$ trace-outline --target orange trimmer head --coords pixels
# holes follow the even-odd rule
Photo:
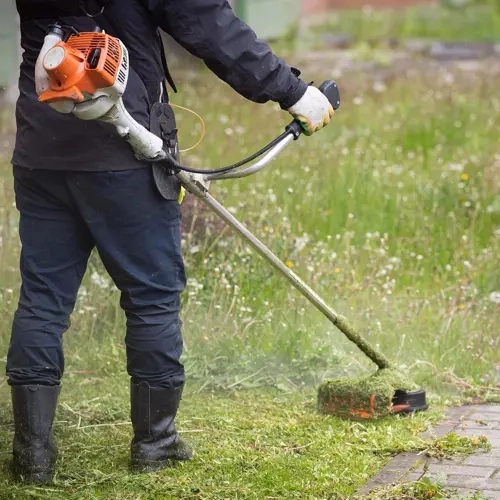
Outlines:
[[[324,382],[318,390],[318,407],[321,412],[337,417],[358,420],[375,420],[396,414],[408,414],[427,410],[426,394],[424,390],[416,388],[413,383],[406,380],[402,374],[392,369],[381,369],[370,377],[362,379],[343,378]]]

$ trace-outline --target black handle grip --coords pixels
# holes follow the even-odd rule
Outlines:
[[[338,86],[336,82],[332,80],[325,80],[318,88],[328,99],[334,110],[339,109],[340,105],[340,92]],[[303,129],[301,125],[297,120],[293,120],[290,124],[285,127],[286,131],[293,134],[294,138],[298,139],[303,132]]]
[[[334,110],[337,110],[340,106],[340,92],[338,86],[336,82],[332,80],[326,80],[320,85],[319,89],[328,99]]]

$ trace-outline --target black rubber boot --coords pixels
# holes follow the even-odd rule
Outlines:
[[[176,430],[174,420],[176,416],[182,395],[183,385],[172,388],[153,388],[146,382],[135,384],[131,382],[131,417],[134,435],[131,445],[131,468],[137,472],[152,472],[175,464],[175,462],[189,460],[192,456],[192,452],[180,437]]]
[[[45,484],[51,482],[54,474],[54,468],[57,457],[57,448],[55,444],[52,430],[60,390],[60,386],[23,385],[11,387],[14,423],[13,458],[12,467],[17,480],[24,483],[39,484]]]

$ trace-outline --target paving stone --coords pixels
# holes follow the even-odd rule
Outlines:
[[[483,491],[481,492],[483,497],[489,500],[500,500],[500,492],[498,491]],[[453,492],[466,498],[467,498],[471,496],[479,490],[475,490],[460,488],[458,488]]]
[[[497,421],[493,421],[490,419],[485,420],[481,419],[475,420],[466,420],[461,423],[457,428],[463,429],[468,428],[489,430],[500,430],[500,419]]]
[[[458,423],[463,417],[478,411],[475,406],[463,406],[461,407],[454,407],[449,410],[443,422],[444,424],[453,423]]]
[[[427,439],[441,438],[450,433],[454,431],[458,422],[457,423],[446,425],[440,425],[433,429],[428,430],[422,433],[422,438]]]
[[[484,455],[474,455],[467,458],[462,462],[462,465],[476,466],[483,467],[492,467],[496,469],[500,469],[500,456],[496,455],[496,456],[489,454]]]
[[[474,477],[458,475],[447,475],[447,486],[452,487],[457,487],[473,489],[478,490],[483,490],[500,491],[500,478],[497,479],[493,478],[488,478]]]
[[[421,472],[411,472],[404,476],[404,481],[407,482],[411,482],[416,481],[423,477]]]
[[[445,459],[441,460],[437,458],[431,458],[427,458],[421,461],[421,462],[412,472],[423,473],[426,468],[427,470],[435,465],[439,465],[441,467],[451,467],[461,465],[461,460],[464,460],[460,457],[451,460]]]
[[[458,475],[468,477],[475,477],[490,478],[496,471],[496,467],[470,466],[464,465],[460,465],[445,463],[442,464],[436,463],[429,465],[428,470],[429,474],[438,474],[442,473],[448,475]]]
[[[359,491],[358,494],[368,494],[372,489],[382,485],[399,482],[404,478],[408,471],[412,469],[422,459],[416,453],[402,453],[390,462]]]
[[[489,404],[485,405],[476,405],[470,406],[475,412],[479,412],[494,413],[500,414],[500,405],[490,404],[492,405]]]
[[[456,488],[458,489],[454,489],[453,493],[464,497],[468,497],[472,495],[478,491],[476,490],[474,490],[462,488]]]
[[[488,412],[482,411],[480,412],[475,412],[469,415],[468,419],[472,420],[489,421],[496,422],[500,422],[500,413],[494,412]]]
[[[457,432],[468,435],[473,436],[486,436],[492,439],[500,439],[500,430],[490,429],[484,427],[477,429],[472,428],[460,429],[457,428]]]
[[[481,491],[482,496],[489,500],[500,500],[500,492],[498,491],[483,491],[485,490]]]
[[[470,437],[486,436],[490,442],[493,449],[489,451],[479,450],[471,457],[456,456],[453,460],[441,460],[430,458],[414,453],[404,453],[394,458],[384,469],[365,485],[359,493],[366,494],[376,487],[388,484],[412,481],[425,477],[431,480],[446,478],[448,488],[460,488],[464,494],[470,495],[476,492],[482,492],[484,497],[493,500],[500,500],[500,406],[478,405],[473,405],[450,409],[444,421],[434,429],[424,433],[424,437],[441,437],[451,432]],[[427,471],[423,477],[424,465],[427,464]],[[481,425],[483,421],[488,425]]]
[[[442,422],[437,425],[434,429],[429,429],[422,434],[422,438],[440,438],[454,431],[455,427],[460,424],[464,420],[471,420],[470,415],[476,411],[474,406],[463,406],[461,407],[454,407],[450,409]]]

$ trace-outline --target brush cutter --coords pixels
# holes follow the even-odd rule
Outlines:
[[[428,409],[426,394],[395,369],[385,356],[373,348],[345,318],[327,305],[325,301],[291,270],[209,193],[209,182],[246,177],[261,171],[281,152],[301,135],[302,129],[298,121],[292,121],[282,134],[254,155],[234,165],[214,170],[196,170],[181,165],[171,154],[162,139],[137,123],[126,110],[122,100],[129,74],[128,52],[120,40],[99,31],[84,33],[67,32],[60,25],[53,25],[49,30],[36,67],[37,88],[41,89],[39,100],[47,103],[59,112],[71,113],[83,120],[99,120],[114,125],[119,133],[132,147],[137,157],[149,162],[166,165],[170,173],[178,178],[186,190],[196,196],[238,233],[272,266],[287,279],[314,306],[370,359],[380,369],[368,379],[354,380],[347,378],[325,381],[318,390],[318,406],[320,411],[341,417],[357,419],[376,419],[390,414],[411,413]],[[326,81],[318,88],[327,96],[335,111],[340,107],[339,88],[334,81]],[[240,168],[259,158],[252,165]]]

